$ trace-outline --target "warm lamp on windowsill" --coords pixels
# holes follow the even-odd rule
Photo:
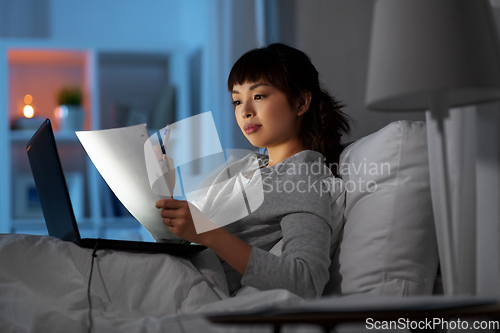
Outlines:
[[[43,122],[44,118],[39,117],[35,117],[35,110],[32,105],[33,99],[31,95],[27,94],[24,98],[23,117],[18,118],[14,120],[12,128],[18,130],[36,130]]]
[[[466,227],[457,222],[456,211],[452,210],[451,184],[449,171],[451,155],[447,143],[444,123],[449,121],[449,108],[475,104],[500,99],[500,51],[495,25],[488,0],[379,0],[375,2],[366,96],[366,103],[369,108],[382,111],[431,111],[427,113],[428,124],[427,129],[428,137],[431,187],[444,287],[447,294],[474,293],[475,228],[471,227],[472,232],[465,236]],[[472,251],[467,259],[457,255],[456,248],[466,247]],[[457,268],[470,267],[471,274]],[[453,152],[454,158],[463,152]],[[475,142],[475,136],[467,141]],[[464,239],[471,244],[465,244]]]

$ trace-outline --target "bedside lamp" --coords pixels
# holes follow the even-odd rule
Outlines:
[[[475,276],[461,276],[465,266],[473,267],[471,274],[475,274],[475,252],[467,258],[458,257],[456,250],[464,239],[473,243],[467,245],[475,251],[475,223],[470,227],[457,226],[458,215],[450,196],[451,181],[449,171],[451,153],[446,141],[445,123],[449,118],[448,108],[487,102],[500,98],[500,50],[492,14],[488,0],[379,0],[375,3],[373,20],[366,94],[366,104],[370,109],[384,111],[427,111],[427,126],[432,197],[444,289],[446,294],[475,293]],[[454,149],[464,149],[455,145]]]

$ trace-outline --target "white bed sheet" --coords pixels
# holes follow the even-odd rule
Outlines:
[[[161,254],[147,254],[100,250],[95,260],[91,288],[93,332],[267,332],[273,330],[268,326],[233,327],[212,324],[204,318],[207,313],[226,311],[235,311],[274,305],[299,304],[303,299],[285,290],[255,291],[233,298],[228,297],[222,269],[213,253],[206,251],[191,259]],[[0,235],[0,332],[87,332],[89,324],[87,290],[92,250],[81,248],[72,243],[64,242],[52,237],[27,235]]]

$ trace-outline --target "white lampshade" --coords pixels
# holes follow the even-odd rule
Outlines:
[[[500,98],[500,50],[492,14],[488,0],[377,0],[374,11],[366,95],[366,103],[369,108],[388,111],[425,110],[430,108],[431,96],[437,94],[445,97],[447,105],[451,107],[480,103]]]

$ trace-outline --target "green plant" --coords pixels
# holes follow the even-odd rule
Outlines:
[[[61,105],[81,105],[82,99],[82,94],[80,88],[76,87],[65,87],[59,91],[57,98],[58,100],[58,104]]]

